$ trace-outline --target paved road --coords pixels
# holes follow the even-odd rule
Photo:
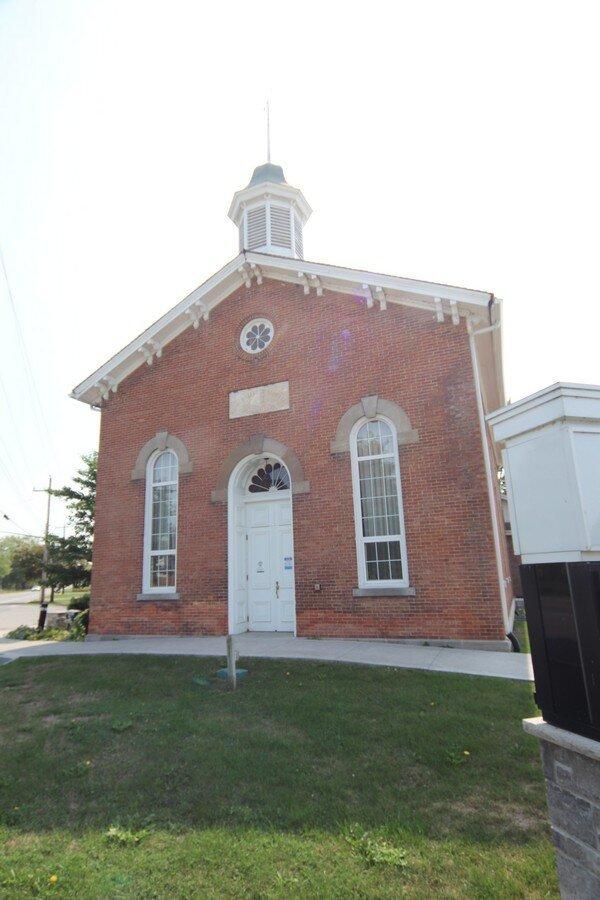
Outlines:
[[[0,593],[0,607],[4,605],[24,605],[29,603],[33,600],[39,600],[39,591],[26,590],[9,593],[4,592]]]
[[[38,605],[30,601],[39,600],[39,592],[27,591],[0,594],[0,638],[20,625],[27,625],[32,626],[37,624],[39,609]]]

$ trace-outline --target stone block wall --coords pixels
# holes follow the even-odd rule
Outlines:
[[[548,807],[555,846],[562,898],[584,900],[600,898],[600,743],[551,726],[540,720],[527,720],[526,730],[540,738],[542,763],[547,785]]]

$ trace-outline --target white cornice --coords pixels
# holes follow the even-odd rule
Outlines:
[[[275,260],[271,255],[247,251],[245,255],[249,262],[255,261],[264,269],[268,268],[268,261],[272,259],[280,272],[295,272],[300,266],[305,273],[321,276],[324,282],[330,279],[351,284],[354,293],[357,283],[366,284],[375,288],[380,287],[386,290],[415,295],[423,295],[429,298],[438,297],[449,302],[453,300],[462,303],[479,307],[487,307],[493,298],[491,293],[394,276],[303,260],[299,261],[289,257]],[[450,315],[451,311],[449,305],[445,311]]]
[[[500,445],[509,439],[546,426],[557,421],[598,423],[600,419],[600,386],[596,385],[564,382],[557,382],[535,393],[496,410],[485,417],[494,430],[494,438]]]
[[[303,285],[306,294],[312,291],[319,298],[328,290],[365,297],[365,315],[374,307],[384,309],[393,303],[431,311],[440,320],[455,323],[468,316],[476,323],[489,324],[493,294],[326,264],[260,253],[246,252],[239,254],[76,387],[70,396],[94,406],[108,397],[107,384],[114,393],[121,382],[142,365],[161,355],[165,347],[188,327],[205,328],[211,311],[241,286],[251,284],[254,278],[260,284],[264,278]],[[501,386],[501,366],[497,346],[489,364],[496,369],[495,378]]]
[[[310,216],[312,211],[301,190],[285,183],[267,182],[262,182],[256,185],[239,190],[234,195],[228,213],[230,219],[239,227],[244,207],[254,203],[263,198],[278,198],[294,205],[304,225]]]
[[[158,340],[162,348],[197,320],[199,326],[201,318],[205,323],[208,319],[210,310],[240,286],[241,280],[237,269],[246,262],[243,253],[233,259],[100,367],[73,390],[70,396],[96,406],[106,392],[100,383],[108,376],[112,376],[113,383],[117,385],[143,364],[146,356],[143,349],[152,340]],[[197,309],[199,316],[193,315]]]

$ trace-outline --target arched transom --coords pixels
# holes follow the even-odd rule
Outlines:
[[[265,458],[266,459],[255,467],[248,481],[247,489],[250,494],[263,494],[289,490],[290,488],[290,477],[287,468],[281,463],[273,459]]]

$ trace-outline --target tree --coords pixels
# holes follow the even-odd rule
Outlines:
[[[94,452],[82,456],[83,466],[78,470],[76,475],[73,479],[74,484],[78,485],[79,489],[67,486],[52,490],[52,495],[66,499],[69,510],[71,523],[74,527],[75,534],[86,537],[91,542],[93,538],[96,494],[98,454]]]
[[[89,585],[91,577],[91,564],[92,546],[90,542],[80,535],[75,535],[64,538],[50,534],[48,541],[49,547],[48,562],[46,568],[46,582],[52,588],[57,589],[72,586],[77,588]]]
[[[4,580],[10,571],[10,562],[14,546],[15,537],[5,537],[0,539],[0,585],[4,585]]]
[[[39,583],[41,576],[41,565],[43,550],[43,546],[40,541],[29,537],[10,536],[0,539],[0,574],[2,586],[6,588],[23,589]]]
[[[28,587],[39,582],[40,572],[35,570],[33,560],[36,555],[41,557],[42,547],[39,541],[31,537],[14,535],[0,538],[0,583],[3,588],[12,588],[19,589]]]
[[[66,499],[69,512],[69,519],[75,533],[68,537],[60,537],[54,534],[49,535],[49,560],[47,568],[47,583],[54,588],[71,586],[80,587],[87,586],[90,582],[96,494],[97,470],[97,451],[82,456],[83,464],[73,479],[75,487],[67,486],[52,491],[52,495]]]

